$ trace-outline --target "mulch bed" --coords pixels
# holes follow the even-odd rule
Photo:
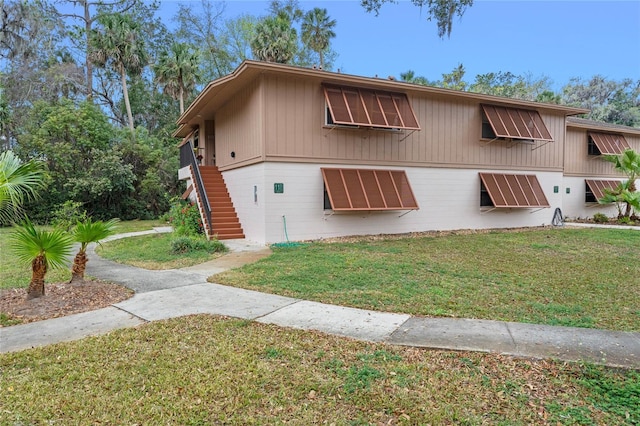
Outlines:
[[[25,288],[0,290],[0,312],[20,323],[26,323],[59,317],[103,308],[130,298],[133,294],[132,290],[119,285],[98,280],[88,280],[82,285],[73,285],[66,283],[45,283],[45,293],[43,297],[27,300]]]

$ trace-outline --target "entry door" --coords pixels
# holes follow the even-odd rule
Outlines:
[[[213,120],[205,120],[205,130],[206,140],[205,144],[206,158],[205,164],[215,166],[216,164],[215,134],[215,126]]]

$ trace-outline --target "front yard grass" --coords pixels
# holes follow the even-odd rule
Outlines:
[[[156,227],[164,227],[169,226],[166,221],[163,221],[159,219],[153,220],[139,220],[121,221],[116,224],[116,234],[150,230]]]
[[[203,263],[220,256],[224,253],[210,253],[204,250],[195,250],[184,253],[173,253],[171,249],[171,240],[176,237],[171,233],[163,233],[161,234],[152,234],[109,241],[96,248],[96,253],[107,259],[137,267],[154,270],[183,268]]]
[[[150,323],[140,327],[115,331],[109,334],[0,356],[0,390],[1,424],[82,424],[87,422],[105,424],[155,424],[178,425],[222,424],[237,425],[260,424],[354,424],[575,425],[579,424],[608,425],[638,424],[640,420],[640,373],[631,371],[623,372],[576,364],[518,359],[490,354],[436,351],[361,342],[320,333],[283,328],[246,321],[201,315]]]
[[[640,332],[640,232],[631,230],[557,228],[418,236],[411,238],[361,238],[348,242],[316,242],[294,247],[273,247],[274,254],[253,264],[214,276],[209,280],[218,283],[338,305],[427,316],[463,317]]]

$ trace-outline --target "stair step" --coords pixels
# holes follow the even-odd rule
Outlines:
[[[225,218],[224,220],[213,220],[212,223],[214,231],[220,229],[222,229],[241,228],[240,224],[236,221],[229,221],[229,220]]]
[[[225,224],[225,227],[221,227],[215,226],[212,232],[214,234],[222,234],[237,233],[241,233],[243,232],[242,228],[238,225],[234,226],[230,224]]]
[[[240,234],[234,234],[222,235],[218,235],[217,239],[220,240],[240,239],[245,239],[245,235],[242,233]]]
[[[235,210],[232,204],[227,206],[216,206],[214,209],[213,207],[211,212],[212,216],[220,216],[230,214],[236,214]]]
[[[234,220],[237,220],[237,214],[233,211],[229,211],[223,212],[215,211],[211,213],[212,220],[213,219],[222,219],[226,218]]]
[[[212,211],[211,214],[212,219],[220,219],[224,218],[237,219],[237,214],[233,211],[219,212],[221,211]]]

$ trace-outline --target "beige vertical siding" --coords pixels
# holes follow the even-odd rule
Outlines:
[[[623,176],[615,171],[612,164],[599,157],[588,155],[588,130],[583,128],[567,127],[566,145],[565,154],[565,175],[597,177],[620,177]],[[640,150],[640,136],[634,135],[625,135],[625,138],[628,142],[631,148],[637,151]]]
[[[263,106],[262,91],[260,87],[260,81],[256,80],[244,88],[216,113],[215,121],[216,164],[223,169],[238,164],[259,160],[263,158],[263,130],[264,122],[262,110]],[[230,152],[235,152],[235,158],[231,157]]]
[[[408,93],[422,130],[417,132],[335,128],[323,126],[325,119],[325,102],[321,83],[310,79],[275,76],[264,76],[265,152],[267,160],[306,162],[328,161],[350,164],[437,166],[480,168],[500,167],[510,169],[561,170],[564,145],[564,114],[540,112],[555,141],[543,146],[543,142],[537,142],[533,145],[500,141],[491,142],[481,140],[481,110],[479,101]]]

